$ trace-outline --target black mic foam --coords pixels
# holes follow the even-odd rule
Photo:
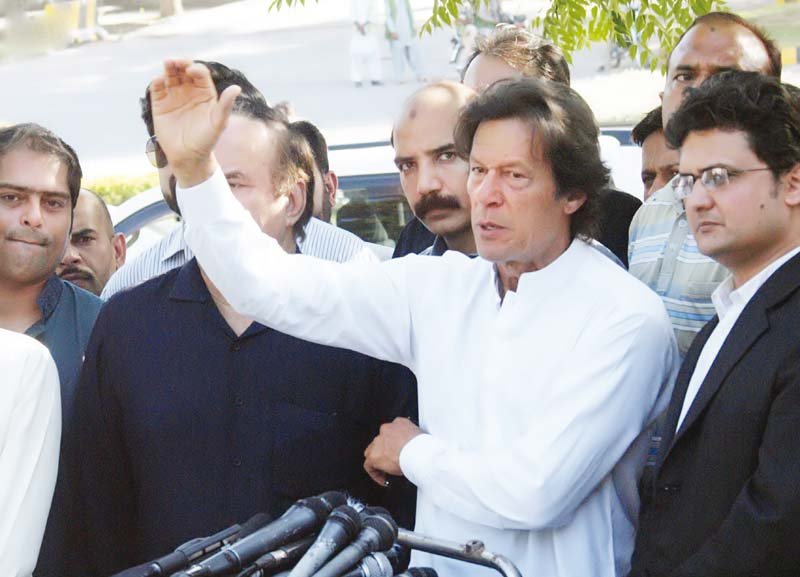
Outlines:
[[[319,534],[316,540],[291,571],[289,577],[310,577],[335,554],[357,537],[362,525],[362,519],[358,512],[352,507],[348,505],[343,505],[336,508],[331,514]]]
[[[397,539],[397,525],[388,512],[381,508],[374,508],[372,513],[363,517],[363,529],[356,539],[316,573],[313,577],[338,577],[354,566],[364,557],[371,552],[389,549]]]

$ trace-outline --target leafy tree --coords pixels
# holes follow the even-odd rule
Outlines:
[[[725,8],[725,0],[553,0],[544,14],[536,17],[531,24],[543,36],[558,46],[570,62],[572,54],[594,42],[611,42],[627,51],[631,58],[643,66],[653,69],[666,66],[665,57],[676,43],[680,35],[696,17],[709,12]],[[489,0],[434,0],[433,13],[421,28],[421,33],[430,33],[435,28],[455,25],[464,11],[470,10],[474,13],[481,3],[487,5]],[[305,4],[306,0],[271,0],[270,9],[299,4]]]

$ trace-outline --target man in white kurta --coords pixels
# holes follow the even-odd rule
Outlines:
[[[29,577],[36,563],[55,485],[58,464],[61,422],[60,386],[56,366],[46,347],[24,335],[0,329],[0,356],[2,401],[0,401],[0,575],[7,577]]]
[[[513,170],[495,168],[513,154],[514,133],[530,134],[525,124],[512,119],[481,125],[475,135],[471,167],[470,195],[481,257],[473,259],[452,251],[439,258],[414,256],[382,263],[324,263],[308,257],[286,255],[274,240],[262,234],[231,194],[212,156],[190,159],[181,144],[197,138],[205,151],[197,120],[182,114],[204,83],[202,70],[181,61],[167,63],[165,77],[153,83],[163,112],[155,127],[161,142],[173,130],[172,156],[187,158],[178,174],[180,206],[186,222],[186,239],[210,277],[237,310],[279,330],[309,340],[348,348],[410,367],[418,377],[420,430],[399,453],[400,471],[418,486],[417,532],[460,542],[475,538],[483,540],[488,550],[508,556],[526,576],[537,577],[612,577],[627,572],[638,505],[636,484],[647,446],[647,430],[667,403],[678,358],[668,318],[657,296],[582,240],[569,238],[569,215],[584,200],[541,192],[542,166],[524,163],[532,151],[531,141],[516,143],[522,166]],[[540,223],[544,234],[526,224],[524,233],[538,241],[513,245],[540,262],[549,249],[547,265],[519,275],[516,282],[506,282],[513,263],[501,262],[503,247],[492,241],[507,234],[518,215],[501,212],[500,196],[519,213],[548,215],[561,224]],[[441,577],[492,574],[459,562],[415,552],[411,564],[433,566]],[[522,91],[550,89],[569,99],[579,98],[566,87],[548,88],[542,83],[522,80]],[[509,178],[518,189],[514,198],[487,182]],[[207,118],[223,112],[230,94],[224,93]],[[495,212],[483,211],[494,202]]]

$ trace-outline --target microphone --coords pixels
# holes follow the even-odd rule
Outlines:
[[[272,519],[264,513],[258,513],[252,517],[241,526],[237,524],[208,537],[202,537],[191,540],[177,547],[174,551],[151,562],[143,564],[116,574],[115,577],[157,577],[169,575],[188,566],[191,562],[210,553],[235,540],[263,526]]]
[[[358,535],[362,525],[362,521],[358,511],[348,505],[343,505],[334,510],[321,530],[316,540],[291,571],[288,577],[310,577],[319,569],[335,554],[354,539]]]
[[[397,553],[393,548],[385,552],[373,552],[364,557],[356,567],[341,577],[393,577],[398,569],[399,561]]]
[[[397,525],[389,513],[384,508],[376,507],[370,509],[370,513],[365,515],[362,522],[363,529],[356,539],[316,573],[312,577],[337,577],[358,563],[363,557],[372,552],[389,549],[394,543],[397,537],[398,531]]]
[[[406,571],[402,573],[395,576],[396,577],[438,577],[437,573],[434,569],[427,567],[420,568],[410,568]]]
[[[237,577],[264,577],[268,575],[273,575],[276,571],[292,563],[301,557],[308,549],[314,541],[314,536],[312,535],[270,552],[256,559],[250,567],[240,573]]]
[[[329,492],[319,496],[300,500],[293,505],[278,519],[248,536],[226,547],[209,557],[192,566],[184,572],[176,573],[173,577],[213,577],[224,574],[240,571],[266,552],[273,550],[287,543],[298,539],[316,530],[324,521],[333,508],[346,502],[346,497],[340,492]]]

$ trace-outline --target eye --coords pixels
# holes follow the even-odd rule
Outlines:
[[[46,207],[51,210],[60,210],[66,207],[67,205],[66,201],[60,198],[49,198],[44,201]]]
[[[238,181],[229,181],[228,183],[231,190],[235,190],[241,187],[241,183]]]
[[[410,171],[413,167],[413,163],[411,162],[404,161],[397,164],[397,166],[398,170],[402,173],[406,173]]]
[[[74,240],[74,244],[81,246],[85,246],[90,244],[96,240],[92,237],[87,235],[83,235],[85,236],[81,236]]]
[[[483,167],[478,166],[474,166],[470,168],[470,172],[475,175],[484,175],[486,171],[487,170]]]
[[[682,83],[691,82],[693,79],[693,74],[686,71],[682,71],[675,74],[673,78],[674,81]]]
[[[456,158],[456,155],[454,151],[445,151],[438,155],[438,160],[446,162],[452,160]]]
[[[12,193],[2,193],[4,194],[0,195],[0,199],[4,202],[11,203],[15,202],[19,199],[19,195]]]
[[[653,183],[655,179],[655,173],[651,173],[647,172],[649,173],[643,173],[641,177],[644,185],[649,188]]]

